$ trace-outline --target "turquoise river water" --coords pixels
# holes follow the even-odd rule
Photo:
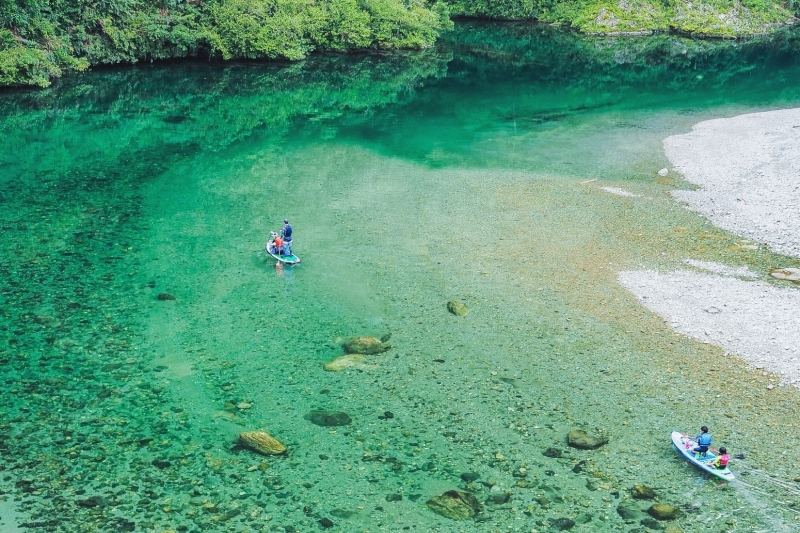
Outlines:
[[[112,68],[69,77],[48,90],[0,92],[0,228],[0,458],[0,531],[7,532],[186,532],[435,531],[447,532],[650,531],[768,532],[799,531],[800,498],[794,496],[800,455],[796,449],[798,390],[788,387],[766,388],[773,377],[754,372],[716,348],[676,334],[616,282],[618,270],[674,267],[687,258],[749,266],[765,275],[782,258],[750,247],[677,204],[667,193],[687,185],[668,168],[660,142],[704,119],[800,105],[800,47],[796,31],[747,42],[699,42],[672,37],[594,38],[532,25],[461,23],[434,48],[423,52],[313,57],[301,63],[184,63]],[[720,486],[681,460],[668,442],[671,430],[694,431],[704,423],[733,454],[745,454],[731,467],[752,481]],[[336,373],[322,366],[343,354],[342,340],[361,335],[388,338],[391,349]],[[478,516],[461,522],[433,513],[425,502],[451,489],[470,491],[482,505]],[[277,268],[262,246],[286,216],[293,222],[299,266]],[[261,456],[237,444],[239,432],[265,430],[289,448],[283,456]],[[571,448],[565,438],[574,428],[608,437],[608,444],[594,450]],[[319,426],[308,418],[315,409],[348,413],[348,425]],[[657,501],[679,507],[683,517],[658,522],[643,511]],[[632,499],[634,484],[654,488],[656,501]],[[467,304],[465,317],[447,312],[451,299]],[[640,197],[612,195],[601,186],[625,189]]]

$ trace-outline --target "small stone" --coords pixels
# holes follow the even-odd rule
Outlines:
[[[326,517],[321,519],[318,522],[322,528],[323,528],[327,529],[332,527],[335,525],[333,521]]]
[[[467,472],[469,473],[462,473],[460,476],[461,480],[467,483],[470,483],[475,481],[479,479],[480,475],[477,473],[471,472]]]
[[[663,177],[668,175],[669,172],[667,168],[663,168],[658,171],[658,175]]]
[[[343,345],[345,353],[350,354],[357,354],[372,355],[382,353],[390,349],[391,346],[373,337],[367,336],[349,338]]]
[[[558,531],[566,531],[572,529],[575,525],[575,521],[571,519],[563,517],[559,517],[561,518],[550,519],[551,530]]]
[[[265,431],[253,431],[240,433],[239,438],[240,442],[247,447],[262,454],[271,455],[279,455],[285,453],[287,450],[286,446],[284,445]]]
[[[383,416],[384,416],[385,419],[392,419],[394,418],[394,414],[390,411],[385,411]]]
[[[474,517],[481,512],[481,505],[472,493],[454,490],[450,490],[440,495],[430,499],[426,503],[427,507],[437,514],[455,520],[462,520]]]
[[[589,450],[596,449],[606,444],[609,440],[603,435],[592,436],[581,430],[571,430],[567,436],[567,441],[570,446],[576,448]]]
[[[156,296],[157,300],[162,301],[167,301],[176,300],[175,296],[172,295],[168,293],[161,293]]]
[[[447,308],[449,312],[457,316],[465,316],[469,311],[468,307],[464,303],[454,300],[452,300],[447,303]]]
[[[402,501],[402,498],[403,499],[401,494],[393,493],[392,494],[388,494],[385,498],[387,502],[393,502]]]
[[[682,517],[684,514],[682,510],[672,505],[664,503],[653,504],[646,512],[656,519],[664,521],[669,520],[674,520]]]
[[[561,457],[563,452],[559,449],[557,448],[549,447],[543,452],[542,452],[544,456],[552,458],[557,458]]]
[[[510,500],[511,494],[507,492],[494,492],[489,495],[486,500],[486,503],[492,505],[501,505],[506,503]]]
[[[334,359],[323,365],[323,370],[330,372],[336,372],[344,370],[351,367],[357,367],[361,365],[365,359],[364,354],[349,354],[347,355],[341,356]]]
[[[241,410],[245,410],[250,409],[253,405],[252,403],[246,402],[241,402],[236,405],[237,409]]]

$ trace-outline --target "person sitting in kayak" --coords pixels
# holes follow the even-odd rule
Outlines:
[[[697,447],[693,448],[693,453],[695,451],[696,457],[705,456],[707,452],[712,441],[712,436],[708,432],[707,426],[701,426],[701,433],[694,437],[694,439],[697,443]]]
[[[718,469],[724,469],[727,465],[729,461],[730,457],[727,453],[726,447],[719,447],[719,454],[711,463],[711,465]]]
[[[283,250],[284,242],[281,236],[279,235],[275,237],[274,242],[275,254],[279,255],[283,255]]]
[[[289,219],[284,219],[284,228],[280,231],[286,245],[286,255],[292,255],[292,227],[289,223]]]

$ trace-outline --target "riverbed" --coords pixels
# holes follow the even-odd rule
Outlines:
[[[758,368],[719,344],[676,327],[620,283],[620,272],[670,272],[694,262],[746,269],[754,282],[778,287],[770,272],[791,259],[686,208],[680,195],[697,188],[669,161],[662,142],[702,121],[800,105],[797,56],[774,41],[703,43],[678,39],[597,39],[536,26],[464,24],[433,50],[384,56],[316,57],[299,64],[189,64],[115,69],[76,76],[47,91],[0,94],[6,150],[0,157],[1,222],[7,244],[0,253],[3,338],[3,496],[16,514],[0,514],[2,528],[50,531],[551,531],[629,531],[667,527],[644,512],[656,501],[679,507],[684,516],[671,524],[685,531],[795,531],[797,497],[774,482],[795,483],[798,390],[768,368]],[[744,457],[731,464],[746,483],[720,486],[680,459],[667,440],[671,430],[693,431],[708,424],[717,443]],[[453,488],[473,493],[482,506],[479,516],[460,523],[433,513],[425,502]],[[384,339],[391,348],[341,372],[326,372],[322,365],[344,354],[343,341],[362,334]],[[290,218],[300,265],[280,268],[262,252],[265,239]],[[238,433],[265,430],[289,448],[283,456],[262,456],[237,444]],[[565,436],[576,428],[609,440],[594,451],[569,447]],[[654,488],[658,500],[634,500],[640,514],[620,514],[635,484]],[[319,426],[308,415],[319,410],[348,413],[347,425]],[[464,317],[448,312],[449,300],[467,305]]]

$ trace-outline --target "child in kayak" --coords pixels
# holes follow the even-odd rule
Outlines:
[[[727,453],[726,447],[719,447],[719,454],[711,463],[711,465],[718,469],[724,469],[727,465],[729,461],[730,457]]]

